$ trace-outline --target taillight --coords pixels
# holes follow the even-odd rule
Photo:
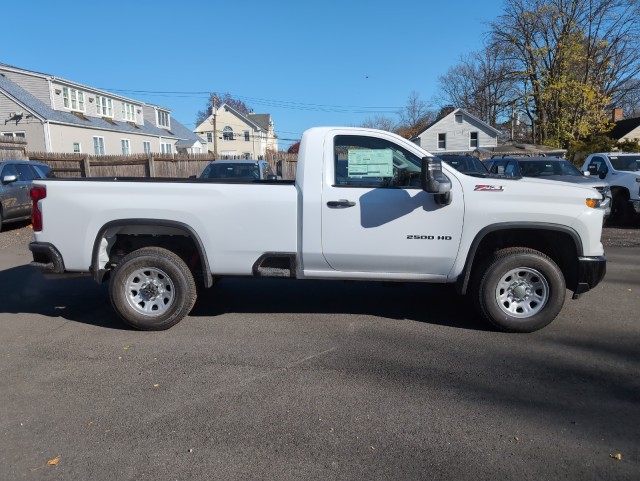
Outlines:
[[[39,211],[38,201],[42,199],[46,198],[46,186],[33,186],[30,191],[30,195],[32,202],[32,217],[31,215],[33,231],[38,232],[42,231],[43,225],[42,218],[42,214],[40,210]]]

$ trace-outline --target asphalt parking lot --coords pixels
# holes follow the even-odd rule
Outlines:
[[[307,281],[223,279],[201,298],[190,316],[167,332],[139,332],[128,329],[113,314],[105,288],[86,278],[48,281],[29,267],[29,227],[17,226],[0,234],[0,480],[343,480],[347,479],[450,480],[640,480],[640,229],[605,229],[603,237],[609,262],[607,277],[597,288],[575,301],[568,298],[559,318],[540,332],[523,335],[497,333],[478,321],[468,304],[445,286]]]

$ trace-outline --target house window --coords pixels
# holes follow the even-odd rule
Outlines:
[[[97,114],[101,116],[113,117],[112,100],[108,98],[101,96],[96,96],[95,100],[96,102],[96,106]]]
[[[250,142],[250,135],[249,131],[244,131],[244,140],[248,142],[249,140]]]
[[[463,114],[461,113],[456,113],[455,116],[455,123],[458,124],[462,124],[463,122]]]
[[[165,111],[162,111],[158,110],[157,113],[157,120],[158,126],[163,127],[169,128],[170,127],[169,118],[169,113]]]
[[[470,137],[469,144],[470,148],[477,148],[478,146],[478,132],[470,132]]]
[[[135,110],[135,106],[132,104],[122,102],[122,118],[126,121],[130,121],[135,122],[136,120]]]
[[[130,150],[130,143],[129,139],[121,139],[121,143],[122,155],[130,155],[131,151]]]
[[[445,150],[446,148],[446,133],[439,133],[438,136],[438,150]]]
[[[25,132],[0,132],[0,136],[3,136],[15,138],[25,139]]]
[[[206,132],[206,136],[208,144],[213,142],[213,133],[211,132]]]
[[[228,126],[225,126],[223,130],[223,140],[232,141],[234,140],[234,135],[232,127]]]
[[[172,152],[172,144],[170,143],[161,143],[161,153],[166,154],[171,154]]]
[[[78,142],[74,143],[73,144],[73,152],[75,153],[79,153],[81,152],[81,148],[80,143],[76,143]]]
[[[63,103],[64,107],[70,109],[70,110],[83,111],[85,110],[84,103],[84,93],[73,88],[63,87]]]
[[[151,151],[151,143],[148,141],[144,141],[143,143],[143,147],[144,153],[149,154]]]
[[[105,150],[104,137],[93,137],[94,153],[96,155],[105,155]]]

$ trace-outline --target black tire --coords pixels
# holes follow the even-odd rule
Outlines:
[[[196,300],[196,286],[191,271],[180,257],[165,248],[147,247],[131,252],[120,261],[112,274],[109,289],[111,302],[116,312],[126,323],[139,330],[153,331],[169,329],[183,319],[191,310]]]
[[[614,193],[612,200],[612,206],[610,216],[610,223],[618,225],[628,225],[631,221],[633,212],[627,195],[624,192],[618,191]]]
[[[0,207],[0,232],[2,232],[2,225],[3,221],[2,210]]]
[[[506,248],[495,253],[489,260],[478,267],[475,271],[472,294],[477,308],[482,315],[498,329],[509,332],[532,332],[543,328],[554,320],[563,306],[566,294],[566,284],[563,274],[554,261],[541,252],[527,248]]]

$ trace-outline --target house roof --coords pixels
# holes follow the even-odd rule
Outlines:
[[[429,124],[419,132],[411,139],[412,141],[416,139],[425,132],[431,128],[445,119],[457,113],[461,113],[477,122],[499,135],[500,131],[496,129],[487,123],[476,117],[472,115],[465,110],[460,108],[457,108],[451,112],[443,117]]]
[[[640,126],[640,117],[634,118],[621,120],[616,122],[614,127],[608,135],[610,137],[618,140],[622,138],[629,133],[635,129]]]
[[[271,114],[260,114],[248,113],[248,117],[256,123],[262,130],[268,131],[271,120]]]
[[[30,112],[41,120],[60,124],[71,125],[102,130],[133,133],[168,138],[193,140],[191,143],[202,140],[172,117],[171,121],[171,132],[160,128],[145,119],[143,124],[136,124],[120,121],[107,121],[100,117],[84,116],[80,117],[72,113],[53,109],[11,80],[0,74],[0,91]]]

